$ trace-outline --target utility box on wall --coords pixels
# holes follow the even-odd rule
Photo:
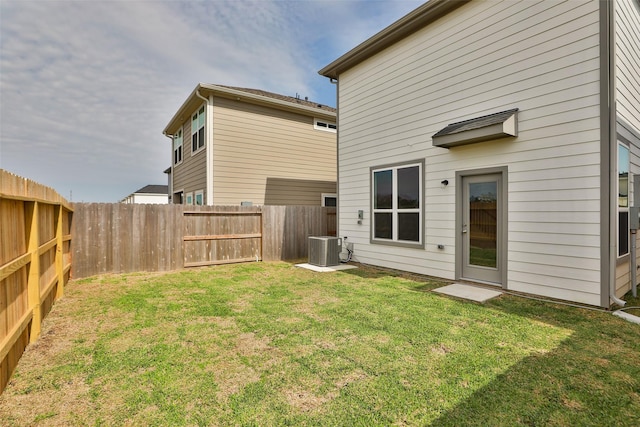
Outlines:
[[[327,236],[315,236],[313,237],[309,237],[309,264],[322,267],[331,266],[335,266],[340,264],[340,259],[339,255],[342,250],[342,239],[337,237]]]
[[[632,230],[636,230],[640,229],[640,207],[630,207],[629,210],[629,219],[630,229]]]

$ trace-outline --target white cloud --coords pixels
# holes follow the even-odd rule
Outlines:
[[[73,190],[74,201],[116,201],[146,184],[164,183],[166,179],[162,172],[170,163],[169,141],[161,133],[162,129],[198,82],[252,87],[289,95],[297,93],[323,103],[333,103],[336,89],[324,78],[317,75],[319,69],[417,6],[416,1],[214,1],[25,1],[1,0],[0,5],[0,167],[54,187],[65,197]]]

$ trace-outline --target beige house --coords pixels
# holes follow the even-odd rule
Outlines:
[[[296,97],[284,96],[259,90],[200,83],[192,92],[167,125],[163,133],[172,140],[172,166],[169,175],[172,203],[203,205],[336,205],[336,109]]]
[[[430,1],[321,69],[319,73],[337,82],[339,112],[338,233],[354,244],[353,260],[450,279],[482,282],[499,288],[604,307],[608,307],[631,289],[631,275],[637,270],[631,259],[630,207],[640,205],[640,199],[632,191],[640,171],[640,4],[639,0]]]

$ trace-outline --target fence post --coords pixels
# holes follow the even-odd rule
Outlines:
[[[28,247],[28,251],[31,255],[31,260],[29,266],[28,283],[27,281],[28,291],[28,300],[29,308],[32,312],[32,318],[30,331],[29,335],[31,343],[35,342],[40,333],[41,328],[40,273],[40,259],[39,248],[40,244],[39,227],[39,203],[36,201],[25,203],[25,217]]]
[[[56,243],[55,266],[57,281],[58,281],[57,286],[55,300],[61,298],[64,294],[64,259],[63,220],[63,216],[65,212],[61,202],[57,207],[56,236]]]

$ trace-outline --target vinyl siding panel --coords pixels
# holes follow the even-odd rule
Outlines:
[[[185,195],[188,193],[206,189],[206,148],[199,151],[193,154],[191,148],[191,114],[187,121],[182,125],[183,133],[183,160],[181,164],[174,166],[173,175],[173,192],[184,191]],[[173,146],[171,154],[173,155]]]
[[[615,30],[616,40],[615,44],[617,105],[617,114],[639,132],[640,130],[640,6],[637,0],[617,0],[615,6]]]
[[[357,261],[451,279],[455,279],[456,171],[508,166],[508,288],[595,305],[600,304],[600,179],[599,34],[598,1],[546,1],[484,1],[468,3],[339,76],[340,166],[339,234],[355,244],[354,256]],[[425,159],[425,246],[423,250],[370,244],[370,166]],[[446,149],[433,147],[431,136],[448,124],[512,108],[519,108],[519,137]],[[357,210],[366,212],[362,226],[357,224]],[[440,183],[444,178],[450,182],[444,189]],[[546,264],[552,254],[555,263]]]
[[[321,205],[321,193],[336,193],[336,133],[313,129],[313,117],[240,102],[224,98],[214,98],[214,183],[214,204],[238,204],[243,201],[250,201],[257,205]]]

